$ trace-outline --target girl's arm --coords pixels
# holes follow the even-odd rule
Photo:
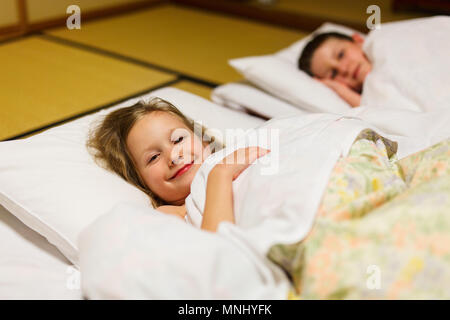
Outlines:
[[[207,183],[205,207],[202,220],[201,229],[215,232],[220,222],[225,221],[235,224],[233,209],[232,178],[225,170],[215,170],[213,169],[208,176]]]
[[[246,168],[258,158],[270,152],[269,150],[257,147],[250,147],[243,149],[239,149],[234,152],[225,158],[225,163],[219,163],[212,169],[208,176],[207,182],[205,206],[201,228],[208,231],[215,232],[221,222],[226,221],[235,223],[233,208],[233,204],[232,181],[236,179],[243,171]]]

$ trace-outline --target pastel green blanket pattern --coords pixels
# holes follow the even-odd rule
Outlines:
[[[288,296],[292,299],[450,299],[450,205],[450,140],[444,141],[418,153],[398,161],[392,153],[391,145],[382,143],[381,139],[374,136],[367,138],[361,138],[354,143],[348,156],[339,160],[334,169],[325,192],[313,227],[307,238],[296,244],[280,244],[272,247],[267,257],[284,269],[292,282],[292,289]]]

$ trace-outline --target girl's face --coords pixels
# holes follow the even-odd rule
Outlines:
[[[135,163],[136,168],[149,189],[166,202],[173,205],[182,205],[190,192],[190,186],[195,174],[206,157],[210,155],[209,146],[190,130],[179,117],[167,112],[156,111],[147,114],[137,121],[131,129],[126,140],[127,147]]]
[[[322,79],[325,78],[336,80],[346,85],[356,91],[361,91],[365,78],[371,69],[371,63],[369,62],[362,49],[363,39],[361,36],[353,35],[354,42],[344,39],[332,38],[328,39],[315,51],[311,60],[311,72],[317,77]]]

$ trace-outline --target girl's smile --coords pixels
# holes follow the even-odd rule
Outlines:
[[[190,164],[187,164],[183,166],[173,175],[171,179],[175,179],[181,176],[182,175],[191,168],[194,162],[193,160]]]

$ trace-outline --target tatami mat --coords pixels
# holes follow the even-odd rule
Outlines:
[[[173,75],[143,67],[130,63],[49,41],[36,36],[7,43],[0,45],[0,59],[2,67],[2,77],[0,89],[1,104],[0,109],[0,140],[9,138],[77,115],[163,84],[175,79]]]
[[[45,33],[55,36],[105,50],[160,66],[215,83],[223,83],[243,78],[226,63],[228,59],[252,55],[268,54],[280,49],[303,37],[305,33],[290,30],[200,10],[196,10],[174,5],[163,5],[151,9],[121,16],[82,24],[81,30],[69,30],[65,28],[51,30]]]

